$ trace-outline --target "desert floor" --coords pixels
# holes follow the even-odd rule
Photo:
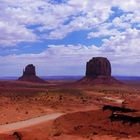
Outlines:
[[[25,82],[13,81],[0,81],[0,140],[75,140],[124,140],[128,139],[133,140],[139,140],[140,138],[140,81],[134,81],[132,82],[128,81],[122,81],[126,84],[118,85],[80,85],[73,81],[47,81],[50,83],[42,84],[38,84]],[[120,114],[138,118],[136,121],[132,120],[128,118],[120,118],[113,121],[109,118],[112,114],[112,110],[102,110],[104,105],[116,106],[122,108],[128,108],[137,111],[128,113],[124,112]],[[122,119],[126,119],[125,121]]]

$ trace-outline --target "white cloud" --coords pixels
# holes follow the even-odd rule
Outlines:
[[[17,55],[1,56],[0,59],[1,62],[0,67],[0,75],[6,76],[8,72],[10,76],[11,75],[20,75],[22,71],[22,68],[26,66],[27,64],[32,63],[37,66],[37,70],[39,75],[77,75],[81,74],[84,75],[86,66],[86,62],[93,57],[100,56],[107,57],[111,62],[113,70],[113,74],[118,75],[140,75],[140,72],[138,71],[139,67],[140,58],[139,53],[140,55],[140,50],[137,46],[136,44],[140,42],[137,37],[136,41],[132,39],[132,40],[127,43],[131,43],[132,44],[128,47],[126,43],[122,46],[116,45],[115,43],[110,45],[110,44],[113,40],[114,39],[110,40],[104,42],[104,46],[99,48],[100,47],[92,46],[84,46],[79,44],[78,46],[70,45],[64,46],[66,45],[58,45],[60,46],[53,45],[49,46],[49,48],[43,52],[38,54],[25,54]],[[124,40],[118,39],[118,40],[118,44]],[[114,49],[113,45],[115,45],[116,49]],[[133,36],[136,36],[135,32]]]
[[[112,12],[111,9],[113,6],[117,6],[121,9],[128,12],[132,12],[130,16],[130,13],[126,14],[125,19],[130,18],[133,14],[134,20],[133,18],[132,22],[138,22],[140,17],[139,12],[140,7],[139,0],[124,0],[126,1],[118,0],[104,0],[100,1],[92,0],[74,0],[64,1],[64,3],[56,4],[58,3],[51,3],[50,0],[21,0],[23,1],[15,0],[14,1],[8,0],[1,0],[0,7],[1,11],[0,16],[0,21],[4,24],[8,24],[13,26],[13,36],[9,33],[3,35],[4,40],[0,39],[1,44],[5,45],[14,44],[21,42],[27,42],[29,41],[28,37],[30,34],[34,41],[37,40],[35,36],[41,37],[33,31],[37,30],[43,33],[42,37],[46,39],[61,39],[71,32],[75,31],[84,30],[95,28],[99,26],[105,22],[109,17]],[[114,19],[113,23],[117,28],[117,26],[125,28],[131,25],[122,21],[123,17],[121,19],[119,18]],[[10,32],[10,27],[5,27],[2,32]],[[40,26],[32,30],[28,27],[34,25]],[[16,33],[18,30],[18,37],[21,31],[22,37],[18,39]],[[6,41],[6,38],[11,38],[11,35],[12,39]],[[8,44],[4,42],[9,42]]]
[[[14,55],[2,56],[1,55],[0,60],[2,62],[0,65],[0,75],[5,76],[6,76],[8,72],[9,75],[20,75],[22,72],[23,66],[24,68],[27,64],[32,63],[37,66],[37,70],[39,75],[65,75],[69,74],[74,75],[84,74],[85,70],[85,65],[87,60],[96,55],[97,57],[99,54],[99,48],[95,47],[97,46],[92,46],[88,47],[81,45],[76,46],[72,45],[64,46],[66,45],[54,46],[56,45],[51,45],[47,50],[41,53],[37,54],[28,54]]]
[[[113,29],[107,30],[109,29],[102,29],[102,27],[99,31],[95,32],[91,32],[89,33],[87,38],[89,39],[93,38],[102,37],[110,36],[114,36],[118,34],[120,34],[120,33],[117,29]]]
[[[112,2],[113,5],[120,7],[120,9],[124,10],[124,11],[128,12],[133,11],[131,12],[138,11],[139,11],[140,6],[139,2],[140,2],[139,0],[127,0],[121,1],[123,0],[116,0],[118,1],[114,0]]]
[[[0,10],[1,8],[0,17],[0,47],[7,46],[12,46],[16,45],[21,42],[34,42],[43,39],[61,39],[65,37],[70,33],[76,31],[86,30],[91,31],[87,36],[89,39],[108,36],[108,38],[102,40],[103,44],[99,48],[93,45],[89,46],[80,45],[80,44],[76,46],[72,45],[57,45],[50,45],[48,49],[42,53],[34,54],[9,55],[0,57],[0,71],[4,71],[7,67],[7,72],[11,67],[11,72],[16,71],[16,74],[19,74],[20,68],[26,65],[27,62],[36,64],[37,66],[41,66],[42,70],[41,69],[40,73],[48,74],[60,74],[64,73],[68,74],[70,73],[74,74],[74,68],[80,69],[78,73],[84,73],[84,67],[87,60],[94,56],[103,56],[108,57],[111,61],[114,67],[118,66],[123,69],[118,69],[114,72],[115,74],[120,72],[126,74],[131,71],[134,71],[136,75],[140,74],[135,67],[139,68],[140,56],[140,30],[136,27],[140,27],[140,0],[104,0],[100,1],[94,0],[70,0],[63,2],[59,4],[55,3],[50,3],[50,0],[21,0],[23,1],[15,0],[0,0]],[[113,12],[111,7],[118,7],[118,9],[123,10],[122,15],[115,17],[110,22],[109,17]],[[36,31],[40,32],[42,34],[37,34]],[[131,69],[127,73],[127,68]],[[96,29],[98,31],[92,31]]]
[[[37,36],[34,34],[33,33],[31,30],[27,30],[24,26],[18,25],[13,23],[12,26],[10,23],[6,22],[2,22],[0,21],[0,45],[5,46],[13,46],[17,44],[17,43],[29,41],[27,42],[35,42],[37,40]]]
[[[76,30],[87,29],[91,28],[97,24],[103,22],[108,18],[111,11],[110,7],[111,6],[106,4],[102,4],[99,2],[87,0],[83,2],[84,1],[75,0],[71,0],[66,3],[56,4],[49,3],[49,1],[43,0],[39,0],[35,1],[31,0],[24,0],[20,1],[16,0],[15,1],[5,0],[7,1],[1,0],[0,9],[1,9],[0,20],[3,24],[7,22],[15,27],[15,30],[12,31],[16,33],[16,28],[20,27],[18,31],[23,30],[27,33],[27,32],[31,32],[33,33],[35,37],[35,33],[31,31],[29,27],[27,26],[37,25],[41,25],[38,29],[39,31],[46,32],[45,37],[48,38],[61,38],[65,37],[68,33]],[[17,36],[13,36],[13,40],[8,40],[12,45],[14,38],[16,40]],[[25,35],[25,39],[21,40],[21,42],[24,41],[28,41]],[[47,30],[52,30],[49,35]],[[10,36],[11,38],[11,34],[7,34],[9,38]],[[64,23],[69,22],[68,25]]]
[[[108,51],[115,52],[116,52],[120,54],[126,53],[128,56],[127,52],[129,52],[129,56],[130,54],[134,55],[138,55],[140,52],[140,46],[139,48],[140,42],[140,31],[136,29],[132,29],[130,28],[128,29],[124,32],[120,33],[115,36],[110,37],[112,38],[106,39],[105,39],[103,44],[102,47],[102,48],[106,48],[107,53]]]

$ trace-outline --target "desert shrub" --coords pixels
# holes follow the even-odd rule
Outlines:
[[[79,96],[83,95],[83,91],[79,89],[72,89],[68,88],[66,89],[51,89],[47,92],[50,94],[50,93],[53,94],[61,94],[70,95]]]

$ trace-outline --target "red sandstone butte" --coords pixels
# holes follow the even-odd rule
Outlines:
[[[45,83],[45,81],[37,76],[36,74],[36,70],[34,65],[32,64],[30,64],[26,66],[25,69],[24,71],[23,69],[23,75],[21,77],[20,76],[18,80],[21,81],[32,82],[41,83]]]
[[[87,61],[86,70],[86,76],[80,80],[78,82],[82,84],[121,84],[121,82],[117,80],[113,77],[111,75],[111,64],[109,60],[107,58],[103,57],[94,57],[90,60],[89,61],[88,63]]]

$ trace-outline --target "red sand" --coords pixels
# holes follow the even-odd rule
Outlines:
[[[131,139],[132,140],[138,140],[140,136],[140,124],[135,124],[131,126],[128,122],[124,124],[120,121],[116,122],[111,122],[109,118],[112,112],[108,111],[102,111],[101,109],[104,104],[116,105],[121,106],[121,104],[114,101],[116,100],[110,100],[103,97],[115,98],[125,100],[125,106],[131,108],[135,109],[140,110],[140,99],[139,92],[140,94],[140,89],[135,87],[121,86],[105,86],[101,85],[93,86],[78,86],[71,83],[62,82],[50,82],[50,84],[36,84],[25,82],[2,81],[0,84],[0,107],[1,111],[0,118],[0,123],[2,124],[9,123],[36,117],[44,115],[55,112],[64,112],[67,114],[53,121],[49,121],[39,124],[35,126],[18,130],[22,135],[24,140],[74,140],[72,139],[81,140],[116,140],[117,138],[121,140]],[[18,140],[10,133],[7,135],[0,135],[0,139],[7,140]]]

